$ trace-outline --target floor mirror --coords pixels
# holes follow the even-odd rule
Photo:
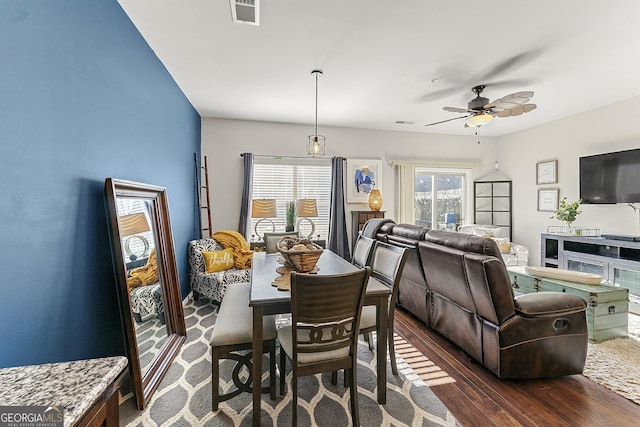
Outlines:
[[[186,330],[180,292],[180,287],[170,220],[166,189],[158,186],[112,178],[107,178],[105,182],[105,199],[107,210],[114,269],[117,285],[121,316],[126,339],[131,385],[139,410],[144,409],[186,339]]]

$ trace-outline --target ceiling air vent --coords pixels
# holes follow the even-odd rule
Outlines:
[[[232,13],[232,17],[234,22],[259,26],[259,0],[230,0],[230,4]]]

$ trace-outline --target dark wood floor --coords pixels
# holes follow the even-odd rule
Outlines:
[[[469,426],[640,426],[640,406],[626,399],[581,375],[576,375],[544,380],[501,380],[488,370],[470,358],[447,340],[401,309],[397,309],[395,317],[395,331],[422,354],[403,355],[462,425]],[[401,347],[397,352],[402,353]]]

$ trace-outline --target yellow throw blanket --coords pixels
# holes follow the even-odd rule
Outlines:
[[[127,278],[127,284],[130,289],[141,286],[144,286],[158,282],[159,278],[157,268],[157,262],[155,249],[151,250],[151,251],[145,266],[134,269],[129,273],[130,277]]]
[[[251,251],[249,245],[244,237],[239,233],[235,231],[225,230],[221,230],[212,235],[212,238],[216,240],[225,248],[232,248],[234,252],[233,253],[235,265],[235,268],[242,269],[246,269],[251,267],[251,264],[253,251]]]

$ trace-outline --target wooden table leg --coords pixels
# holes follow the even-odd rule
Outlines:
[[[260,307],[253,307],[253,330],[252,353],[253,405],[253,426],[260,426],[261,410],[261,391],[262,361],[263,333],[263,309]]]
[[[380,297],[376,306],[377,328],[377,372],[378,404],[386,404],[387,361],[387,345],[388,309],[388,296]]]

